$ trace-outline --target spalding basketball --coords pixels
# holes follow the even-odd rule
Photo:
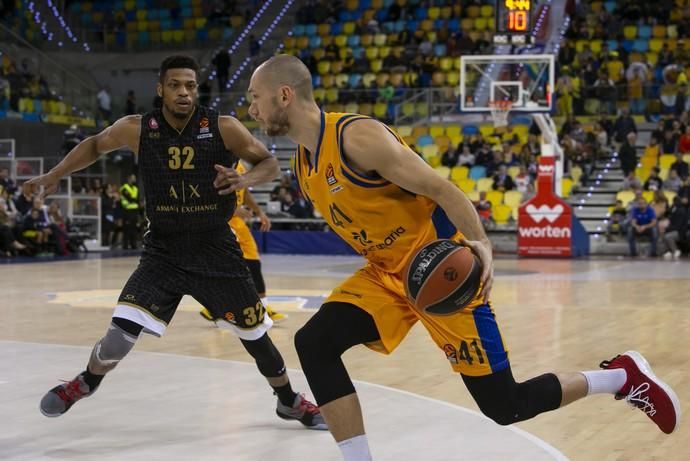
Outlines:
[[[479,260],[474,254],[470,248],[451,240],[437,240],[429,243],[419,250],[408,265],[404,274],[404,282],[407,296],[417,309],[433,315],[451,315],[462,309],[475,298],[480,285],[482,268]]]

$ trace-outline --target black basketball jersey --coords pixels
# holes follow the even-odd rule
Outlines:
[[[149,228],[157,235],[191,234],[227,228],[236,206],[236,194],[219,195],[213,184],[216,175],[215,164],[231,167],[237,161],[237,157],[225,148],[218,126],[218,112],[199,106],[181,133],[167,123],[160,108],[143,115],[139,148],[139,172],[144,188]]]

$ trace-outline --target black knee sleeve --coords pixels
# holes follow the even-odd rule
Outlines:
[[[246,263],[250,271],[252,279],[256,288],[256,290],[260,297],[264,297],[266,293],[266,289],[264,279],[262,273],[260,260],[245,260]]]
[[[354,393],[355,389],[340,356],[353,345],[377,341],[380,337],[373,319],[366,311],[347,303],[334,302],[324,304],[320,309],[295,335],[295,344],[303,370],[318,404],[323,405],[344,396]]]
[[[124,318],[116,317],[112,317],[112,323],[120,328],[127,333],[137,338],[143,329],[143,326],[132,321]]]
[[[462,376],[464,382],[483,414],[501,425],[508,425],[529,419],[541,413],[559,408],[561,403],[562,393],[560,382],[554,374],[544,374],[521,383],[516,383],[512,375],[511,369],[509,368],[493,374],[482,377],[476,377]]]
[[[240,339],[240,340],[247,351],[255,360],[260,373],[267,378],[272,378],[284,375],[286,371],[284,362],[282,356],[273,343],[268,334],[264,334],[261,338],[251,341]]]

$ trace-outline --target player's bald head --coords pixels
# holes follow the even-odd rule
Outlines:
[[[309,100],[313,98],[313,91],[311,75],[308,69],[300,59],[294,56],[285,54],[281,54],[273,57],[267,60],[256,69],[252,78],[252,82],[259,84],[272,91],[276,91],[283,86],[287,86],[293,89],[298,98],[304,100]]]

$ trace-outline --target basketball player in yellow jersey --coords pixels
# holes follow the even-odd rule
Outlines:
[[[346,461],[371,460],[358,397],[341,359],[342,352],[359,343],[388,354],[400,343],[413,324],[419,320],[462,378],[482,412],[499,424],[509,425],[561,407],[593,393],[610,393],[639,407],[666,433],[674,432],[681,413],[677,398],[671,389],[652,374],[648,364],[638,352],[627,352],[601,364],[603,370],[574,373],[548,373],[519,383],[514,380],[507,353],[489,301],[493,269],[491,246],[472,204],[456,186],[441,178],[388,127],[373,119],[354,114],[323,113],[314,101],[309,71],[298,58],[280,54],[263,63],[253,74],[249,90],[252,100],[249,112],[270,136],[285,135],[298,144],[295,168],[301,188],[333,230],[366,258],[368,264],[334,290],[326,302],[294,337],[301,364],[324,417]],[[433,316],[417,312],[406,300],[400,271],[417,249],[438,236],[432,217],[441,208],[483,263],[483,289],[468,307],[451,316]]]
[[[260,257],[257,244],[246,222],[249,219],[255,216],[259,218],[261,232],[269,232],[271,225],[270,220],[253,198],[250,192],[244,188],[236,192],[237,198],[237,206],[234,214],[228,223],[235,235],[251,275],[257,291],[266,309],[266,312],[274,323],[283,320],[288,316],[272,309],[267,303],[265,282],[262,274]],[[216,320],[208,309],[203,306],[199,314],[205,319],[215,323]],[[239,162],[235,168],[238,174],[245,174],[247,170],[243,163]]]

